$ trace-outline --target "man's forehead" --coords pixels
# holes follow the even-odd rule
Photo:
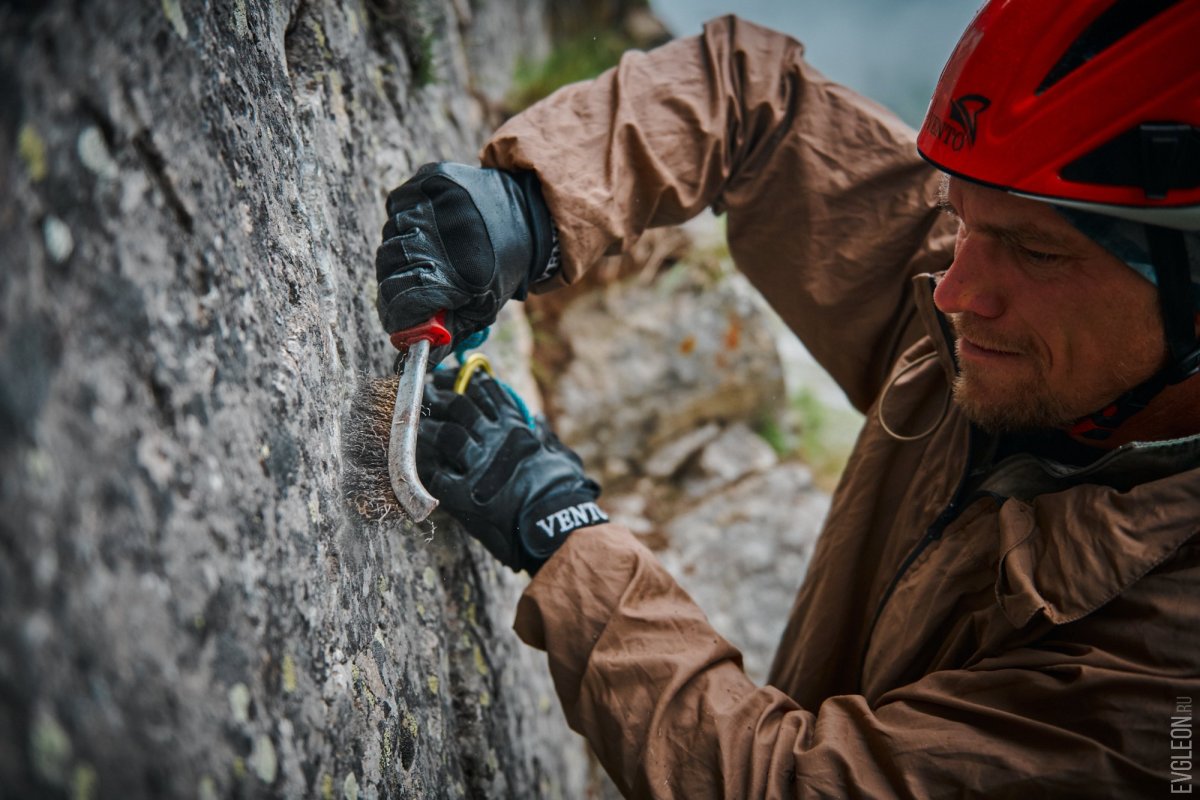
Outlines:
[[[939,188],[939,204],[956,216],[968,215],[968,221],[973,228],[1030,243],[1054,244],[1061,246],[1089,250],[1096,245],[1073,226],[1048,203],[1017,196],[950,176],[944,175]]]

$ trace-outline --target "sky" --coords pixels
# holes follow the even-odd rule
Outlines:
[[[915,129],[920,123],[942,66],[980,4],[980,0],[741,0],[735,4],[720,0],[651,0],[652,9],[678,37],[699,33],[704,20],[730,13],[787,33],[805,43],[807,60],[830,78],[851,87],[892,109]]]

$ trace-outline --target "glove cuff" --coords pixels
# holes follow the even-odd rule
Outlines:
[[[551,222],[551,249],[549,258],[542,272],[532,277],[528,286],[532,287],[555,276],[561,269],[562,262],[561,247],[559,241],[557,226]]]
[[[523,567],[532,575],[562,546],[568,535],[579,529],[609,522],[608,515],[594,502],[599,494],[599,487],[592,480],[587,480],[575,489],[540,499],[525,508],[518,520],[517,536],[521,544]]]
[[[528,272],[514,297],[523,301],[527,295],[528,287],[550,276],[552,269],[557,271],[559,253],[557,231],[542,192],[540,182],[533,171],[520,171],[509,174],[520,189],[525,208],[532,251]]]

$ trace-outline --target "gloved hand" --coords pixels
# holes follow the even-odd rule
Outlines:
[[[541,420],[532,430],[518,404],[503,386],[485,374],[476,373],[463,396],[453,393],[455,370],[436,370],[426,385],[424,401],[429,413],[420,420],[416,462],[421,481],[449,512],[500,561],[515,571],[524,569],[533,575],[574,531],[609,520],[595,502],[601,487],[585,475],[579,457],[557,439]]]
[[[445,162],[423,165],[416,174],[387,197],[387,218],[376,257],[379,316],[388,334],[415,326],[446,310],[446,323],[455,343],[493,323],[502,305],[511,298],[524,299],[531,280],[538,280],[546,270],[554,247],[553,225],[535,174],[528,172],[513,173]],[[430,356],[434,364],[449,352],[448,346]]]

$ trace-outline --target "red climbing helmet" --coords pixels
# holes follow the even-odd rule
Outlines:
[[[948,174],[1034,199],[1050,202],[1079,227],[1085,217],[1103,220],[1098,230],[1117,223],[1139,229],[1148,258],[1130,264],[1156,283],[1167,351],[1166,365],[1155,375],[1072,429],[1087,438],[1103,439],[1166,387],[1200,373],[1200,340],[1193,324],[1200,300],[1200,0],[989,0],[973,19],[944,68],[917,140],[920,155]]]
[[[1200,230],[1200,0],[991,0],[978,12],[944,68],[918,138],[919,153],[943,171],[986,185],[1089,211],[1182,230]]]

